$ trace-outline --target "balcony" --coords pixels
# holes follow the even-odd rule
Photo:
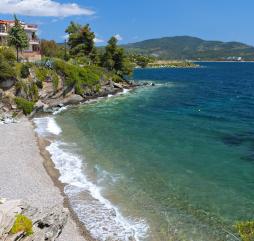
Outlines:
[[[39,39],[35,38],[31,39],[29,39],[29,44],[32,45],[39,45],[40,43]]]
[[[25,26],[24,24],[24,28],[27,32],[28,31],[36,32],[38,30],[38,26],[34,24],[26,24]]]

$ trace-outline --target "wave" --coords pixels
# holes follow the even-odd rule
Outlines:
[[[36,125],[36,127],[35,131],[40,135],[44,136],[48,133],[47,132],[49,133],[57,136],[58,135],[62,132],[61,128],[58,126],[54,118],[48,117],[44,117],[42,118],[34,118],[34,120],[33,120]]]
[[[62,107],[57,110],[53,112],[53,115],[56,115],[68,109],[68,106],[64,106]]]
[[[89,231],[94,238],[101,241],[111,240],[114,241],[121,240],[125,241],[132,240],[145,240],[148,234],[149,227],[145,220],[141,219],[136,219],[129,217],[124,217],[120,212],[118,208],[113,205],[110,201],[103,197],[101,193],[102,189],[87,178],[83,171],[85,167],[85,159],[69,151],[70,146],[66,143],[59,140],[53,142],[46,148],[51,155],[53,161],[60,174],[59,180],[66,185],[64,190],[70,201],[72,207],[79,219]],[[47,117],[45,118],[38,118],[34,120],[37,127],[36,130],[39,134],[47,134],[45,133],[54,134],[59,133],[60,128],[55,121],[54,118]],[[109,172],[103,171],[103,176],[109,176]],[[112,180],[116,183],[118,176],[117,178],[112,176]],[[95,168],[98,169],[97,165]]]

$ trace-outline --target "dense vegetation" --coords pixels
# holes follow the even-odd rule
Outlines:
[[[234,42],[226,42],[228,43],[217,41],[206,41],[199,38],[192,37],[186,36],[181,36],[177,37],[168,37],[157,39],[146,40],[141,42],[134,43],[123,46],[125,49],[132,53],[138,53],[144,55],[150,55],[155,56],[160,59],[183,60],[187,59],[196,60],[226,60],[231,57],[242,57],[247,60],[254,59],[254,47],[242,43]]]

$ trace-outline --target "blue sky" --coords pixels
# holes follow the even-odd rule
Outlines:
[[[27,22],[39,24],[41,38],[49,39],[53,39],[59,42],[63,42],[65,28],[71,20],[84,24],[89,23],[96,34],[99,44],[104,44],[107,39],[113,35],[117,35],[121,43],[135,42],[146,39],[166,36],[187,35],[199,37],[209,40],[239,41],[254,45],[254,1],[252,0],[188,0],[129,0],[125,1],[117,0],[0,0],[0,19],[11,19],[15,11],[20,19]]]

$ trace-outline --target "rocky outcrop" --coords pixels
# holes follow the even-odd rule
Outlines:
[[[68,210],[57,206],[41,211],[26,204],[20,200],[12,200],[10,201],[0,200],[0,241],[47,241],[53,241],[57,239],[61,233],[68,219]],[[16,218],[19,213],[30,219],[32,222],[33,227],[32,228],[33,234],[27,236],[24,230],[14,234],[10,232],[15,222]]]
[[[8,79],[0,82],[0,88],[5,89],[3,90],[7,90],[14,86],[17,80],[13,78],[9,79]]]

